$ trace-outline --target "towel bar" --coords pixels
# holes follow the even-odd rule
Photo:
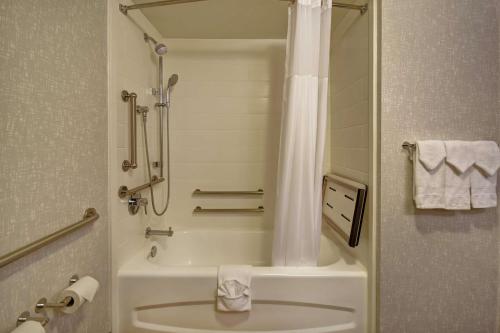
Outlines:
[[[416,150],[416,145],[415,143],[411,143],[407,141],[404,141],[402,145],[402,148],[408,151],[409,155],[409,159],[412,160],[413,160],[413,154]]]

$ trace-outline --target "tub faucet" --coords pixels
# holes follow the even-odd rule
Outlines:
[[[173,237],[174,232],[170,226],[168,230],[154,230],[149,227],[147,227],[145,231],[145,238],[149,238],[154,235],[161,236]]]

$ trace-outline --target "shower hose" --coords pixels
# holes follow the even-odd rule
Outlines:
[[[167,151],[167,196],[165,207],[159,212],[156,207],[153,185],[149,186],[150,190],[151,200],[152,207],[155,215],[160,216],[164,215],[169,207],[170,195],[170,148],[169,123],[169,109],[170,111],[169,103],[167,103],[166,115],[167,127],[166,129],[167,133],[167,143],[166,147]],[[151,166],[149,154],[148,139],[147,128],[146,123],[147,117],[146,113],[143,113],[143,123],[144,137],[147,167],[149,181],[150,185],[152,183]],[[160,112],[163,112],[163,109],[160,109]]]

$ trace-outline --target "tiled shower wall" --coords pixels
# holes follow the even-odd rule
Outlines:
[[[285,46],[285,40],[218,40],[171,39],[164,41],[170,49],[166,63],[167,74],[178,73],[179,81],[172,94],[172,105],[170,113],[172,198],[169,210],[163,222],[164,226],[172,225],[178,228],[271,228],[273,220],[277,155],[281,116],[281,94],[283,86]],[[264,198],[246,197],[196,197],[191,194],[198,188],[204,190],[250,190],[265,189]],[[192,212],[197,205],[206,208],[253,208],[262,205],[266,208],[264,214],[198,214]]]
[[[0,125],[0,182],[2,186],[0,193],[0,254],[4,254],[37,239],[78,221],[87,207],[95,207],[101,217],[91,226],[87,226],[43,248],[28,256],[0,269],[0,333],[7,333],[14,329],[17,317],[24,310],[32,311],[38,298],[46,297],[50,300],[66,287],[72,274],[91,275],[101,283],[93,303],[84,304],[75,315],[56,315],[46,327],[47,331],[55,333],[76,332],[106,333],[110,331],[109,275],[107,181],[106,36],[106,7],[104,1],[82,0],[58,0],[50,1],[28,0],[6,0],[0,2],[0,102],[2,113]]]
[[[138,169],[123,172],[122,163],[125,159],[129,160],[129,103],[121,100],[121,90],[137,93],[137,105],[149,107],[147,123],[151,160],[157,160],[158,156],[157,147],[157,110],[154,106],[156,102],[156,97],[152,95],[151,88],[156,87],[158,81],[157,66],[158,58],[155,54],[151,44],[144,41],[144,31],[159,41],[159,34],[140,11],[130,11],[126,17],[118,9],[119,3],[132,4],[126,1],[110,0],[108,4],[108,40],[109,92],[108,96],[109,116],[109,188],[111,223],[112,275],[112,289],[113,319],[117,318],[115,312],[118,308],[118,296],[116,292],[117,284],[116,278],[119,267],[139,250],[145,243],[144,232],[146,227],[153,224],[154,219],[150,203],[148,206],[149,214],[145,216],[143,208],[137,215],[130,215],[128,211],[127,199],[123,200],[118,197],[118,188],[123,185],[132,188],[148,182],[145,158],[143,124],[141,116],[136,115],[137,125],[137,145]],[[149,192],[143,190],[142,195],[149,199]],[[156,190],[163,188],[164,183],[154,189]],[[155,168],[153,172],[158,173]]]
[[[468,333],[496,332],[499,240],[497,209],[462,211],[415,210],[412,200],[412,167],[406,152],[401,149],[402,142],[429,139],[498,140],[498,88],[499,68],[498,23],[495,13],[495,1],[453,0],[440,1],[426,0],[417,1],[383,0],[381,15],[382,28],[381,135],[381,197],[379,274],[380,288],[380,333],[404,332],[421,333],[447,332]]]
[[[369,15],[360,15],[355,11],[349,11],[336,25],[332,35],[330,80],[331,116],[331,172],[364,184],[369,184],[369,32]],[[352,250],[365,266],[368,266],[368,250],[369,242],[368,238],[370,226],[368,222],[369,214],[366,212],[359,246]]]

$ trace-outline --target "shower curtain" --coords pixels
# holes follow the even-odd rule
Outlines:
[[[332,0],[297,0],[289,8],[286,66],[278,168],[277,191],[272,259],[274,266],[316,266],[318,260],[321,231],[322,207],[322,184],[324,151],[326,130],[329,62],[331,15]]]

